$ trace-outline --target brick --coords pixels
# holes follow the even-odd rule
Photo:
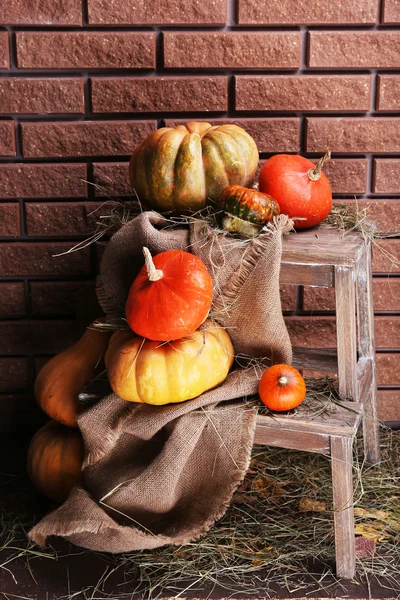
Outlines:
[[[48,26],[69,25],[82,26],[82,0],[11,0],[0,3],[0,23],[7,25],[37,25]]]
[[[378,390],[378,416],[380,420],[387,422],[395,422],[400,421],[400,389],[394,390]]]
[[[400,273],[400,239],[378,239],[374,245],[373,250],[372,268],[375,273]]]
[[[285,320],[290,336],[293,347],[323,348],[336,348],[336,330],[335,317],[300,316],[287,316]],[[392,316],[377,316],[375,319],[375,331],[376,347],[388,349],[397,348],[400,338],[400,317]]]
[[[24,286],[23,282],[0,282],[0,317],[13,317],[20,316],[25,314],[25,307]]]
[[[374,311],[400,311],[400,278],[373,278],[373,293]]]
[[[83,78],[66,79],[12,78],[4,78],[0,80],[0,113],[21,113],[25,114],[50,113],[84,113]]]
[[[367,192],[367,177],[368,161],[365,159],[334,159],[327,162],[323,169],[330,182],[333,193],[344,194],[344,193],[363,194]]]
[[[137,145],[153,131],[157,128],[157,121],[104,121],[98,122],[92,121],[44,123],[21,123],[23,156],[31,158],[52,157],[97,156],[112,156],[125,155],[130,156]]]
[[[155,53],[155,46],[156,34],[144,32],[95,32],[86,31],[82,32],[22,32],[16,34],[17,52],[17,66],[22,69],[89,69],[93,68],[126,69],[154,69],[156,64]]]
[[[375,311],[400,311],[400,278],[373,278],[373,302]],[[335,311],[335,293],[333,288],[318,288],[304,287],[304,293],[303,308],[307,311]]]
[[[39,372],[50,359],[52,357],[48,356],[35,356],[34,359],[34,367],[35,379]]]
[[[130,77],[122,78],[92,78],[92,104],[93,112],[161,112],[173,111],[177,112],[196,111],[227,111],[227,77],[216,77],[148,77],[134,78]]]
[[[18,203],[0,203],[0,237],[18,237],[20,234],[20,208]]]
[[[236,124],[246,130],[254,139],[260,152],[272,153],[279,152],[297,152],[300,148],[300,122],[298,118],[288,117],[290,118],[247,119],[210,119],[208,122],[212,125],[220,125],[228,123]],[[187,123],[187,119],[166,119],[164,124],[168,127],[175,127],[179,125]]]
[[[203,69],[211,68],[262,69],[295,69],[300,67],[300,56],[301,38],[299,32],[184,32],[163,33],[164,45],[164,67],[169,68],[180,68]]]
[[[4,355],[50,354],[56,354],[75,342],[77,338],[73,322],[65,320],[21,320],[19,321],[4,321],[0,322],[0,353]]]
[[[361,69],[372,68],[397,69],[400,63],[400,31],[311,31],[309,35],[309,55],[308,64],[309,68]]]
[[[374,173],[373,192],[377,194],[387,193],[392,194],[400,194],[400,159],[374,159]]]
[[[31,392],[27,393],[18,393],[0,394],[0,431],[5,432],[14,432],[20,435],[22,431],[33,433],[46,423],[46,416],[40,409]]]
[[[32,243],[0,243],[0,276],[19,277],[32,276],[81,275],[86,275],[90,274],[90,248],[86,248],[81,250],[60,256],[54,256],[66,252],[72,248],[73,243],[49,242],[50,243],[40,242]]]
[[[96,186],[94,190],[96,196],[106,196],[110,198],[116,198],[120,196],[132,196],[133,192],[129,182],[128,167],[129,169],[129,162],[123,162],[119,163],[93,163],[93,180]]]
[[[64,237],[71,236],[92,235],[96,229],[99,217],[99,213],[97,210],[101,205],[97,203],[69,202],[58,203],[54,202],[50,203],[25,203],[26,227],[28,236],[46,237],[47,236],[57,236]],[[108,211],[107,206],[103,206],[100,214],[105,215]]]
[[[304,287],[303,300],[303,309],[306,311],[310,311],[314,312],[321,311],[335,311],[335,292],[333,288],[313,288],[308,286]]]
[[[14,121],[0,121],[0,156],[15,156],[16,152],[15,142]]]
[[[362,218],[364,218],[376,227],[376,232],[380,234],[394,234],[398,233],[398,229],[400,222],[400,201],[393,199],[389,200],[373,199],[359,199],[355,200],[339,200],[338,203],[352,206],[358,210]]]
[[[390,75],[378,75],[378,86],[377,105],[376,107],[378,111],[400,111],[400,76]]]
[[[296,308],[296,286],[292,285],[280,285],[280,295],[281,299],[282,311],[294,311]]]
[[[156,3],[151,0],[142,0],[138,2],[127,2],[123,0],[88,0],[89,23],[101,25],[191,25],[225,25],[227,21],[227,0],[171,0]]]
[[[328,0],[320,0],[315,3],[311,3],[307,0],[281,0],[272,3],[266,0],[239,0],[238,21],[239,25],[296,25],[303,24],[307,25],[330,24],[344,25],[349,24],[375,24],[378,16],[378,0],[359,0],[355,2],[351,0],[343,0],[339,3]]]
[[[29,383],[29,370],[28,359],[21,357],[6,357],[8,358],[0,357],[0,393],[18,391],[27,388]]]
[[[380,234],[394,234],[399,233],[400,219],[400,200],[385,200],[358,200],[357,203],[359,210],[366,210],[367,218],[370,221],[376,224],[377,230]]]
[[[236,111],[263,111],[267,110],[280,111],[368,111],[370,106],[371,76],[310,75],[292,76],[280,75],[276,76],[236,76]]]
[[[332,152],[351,153],[371,152],[378,153],[389,153],[400,152],[400,119],[386,117],[374,118],[338,118],[307,118],[307,151],[320,153],[328,146]]]
[[[75,315],[77,309],[79,296],[87,290],[94,288],[96,282],[78,281],[59,281],[55,282],[30,282],[30,296],[31,300],[32,314],[36,316],[51,315]]]
[[[0,191],[0,199],[25,197],[26,198],[79,197],[87,195],[86,186],[87,174],[86,165],[82,164],[4,164],[0,166],[0,178],[1,182]]]
[[[388,24],[395,24],[400,23],[400,5],[398,0],[383,0],[383,7],[384,5],[383,14],[383,23]]]
[[[0,69],[7,69],[10,67],[9,56],[9,46],[8,31],[0,31]],[[1,7],[0,10],[1,12]]]
[[[284,317],[291,340],[292,345],[295,347],[320,348],[336,348],[336,328],[335,317],[294,316]]]
[[[400,385],[400,353],[376,353],[377,373],[377,383],[379,386],[388,385]]]
[[[375,340],[377,348],[393,349],[399,347],[400,337],[400,316],[375,316]]]

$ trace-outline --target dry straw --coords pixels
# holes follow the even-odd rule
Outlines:
[[[107,578],[117,570],[121,580],[128,581],[147,598],[199,594],[216,586],[222,587],[224,596],[247,593],[266,596],[279,586],[290,593],[300,590],[310,591],[310,582],[313,582],[312,593],[329,592],[332,586],[346,583],[337,581],[334,576],[335,559],[330,459],[325,456],[275,448],[255,447],[249,471],[224,517],[202,538],[187,545],[116,555],[98,554],[97,560],[104,563],[104,578],[84,590],[70,590],[62,598],[112,598],[116,600],[131,597],[124,586],[107,591]],[[357,559],[357,580],[370,583],[375,581],[394,596],[399,593],[400,569],[400,435],[381,428],[382,462],[380,466],[371,466],[364,463],[362,438],[356,438],[354,477],[357,545],[364,549],[364,557]],[[50,548],[43,553],[26,541],[26,527],[30,526],[28,516],[23,522],[9,519],[3,514],[0,571],[0,580],[16,577],[12,571],[19,560],[24,560],[35,582],[35,566],[37,560],[65,560]],[[317,380],[307,379],[308,392],[306,402],[310,411],[316,415],[333,410],[340,401],[334,379],[325,378]],[[83,557],[86,551],[72,548]]]

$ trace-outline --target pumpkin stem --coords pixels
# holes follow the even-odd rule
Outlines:
[[[148,279],[153,282],[160,280],[163,276],[163,271],[156,269],[150,252],[147,247],[143,247],[143,252],[145,260],[145,264],[147,271]]]
[[[287,385],[289,381],[288,377],[283,375],[278,378],[278,385],[283,386]]]
[[[322,170],[324,166],[325,162],[326,162],[331,158],[331,154],[330,150],[327,149],[325,154],[318,162],[315,168],[316,169],[310,169],[308,172],[308,176],[311,181],[317,181],[320,179]]]

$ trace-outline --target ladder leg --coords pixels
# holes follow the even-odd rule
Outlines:
[[[374,319],[372,289],[372,275],[370,242],[367,242],[358,265],[357,276],[357,305],[358,327],[358,341],[360,358],[365,357],[370,359],[372,363],[372,379],[370,387],[366,392],[363,398],[360,399],[364,406],[363,433],[364,437],[364,444],[366,460],[373,465],[380,462],[379,424],[378,420],[377,399],[376,366],[374,332]]]
[[[337,336],[338,368],[339,391],[342,396],[357,402],[358,398],[357,361],[356,309],[356,292],[355,270],[353,267],[341,266],[335,266],[335,273],[336,320]]]
[[[331,437],[331,450],[334,518],[336,558],[336,572],[338,577],[346,579],[353,579],[355,575],[355,564],[356,560],[355,551],[354,517],[353,502],[353,490],[352,471],[353,467],[352,438],[342,437]]]

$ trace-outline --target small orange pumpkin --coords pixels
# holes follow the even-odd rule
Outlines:
[[[35,486],[46,496],[58,502],[66,500],[71,490],[79,480],[84,456],[84,446],[82,436],[79,430],[64,426],[54,421],[50,421],[38,430],[32,439],[28,450],[27,465],[28,474]]]
[[[195,255],[181,250],[170,250],[157,254],[153,259],[149,250],[145,247],[143,251],[145,258],[145,263],[131,286],[126,304],[126,319],[131,329],[139,336],[155,341],[164,341],[177,340],[194,332],[207,318],[212,302],[212,279],[203,261]]]
[[[278,364],[270,367],[263,374],[259,383],[258,390],[261,401],[271,410],[278,411],[287,411],[299,406],[304,399],[306,394],[306,386],[303,376],[293,367],[286,364]]]

